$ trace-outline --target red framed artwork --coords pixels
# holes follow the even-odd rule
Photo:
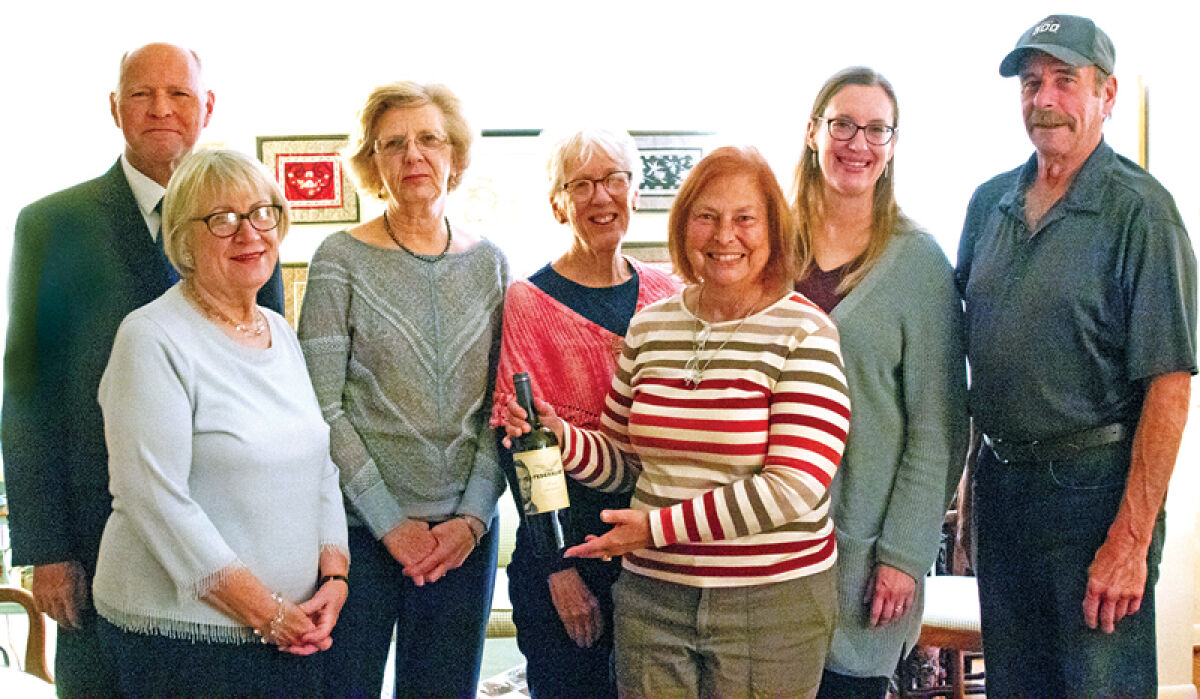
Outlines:
[[[257,153],[260,160],[275,177],[290,205],[292,212],[292,221],[298,223],[350,223],[359,221],[359,204],[357,192],[338,153],[349,143],[346,135],[316,135],[311,136],[261,136],[257,138]]]

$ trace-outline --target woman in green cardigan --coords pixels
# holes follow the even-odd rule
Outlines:
[[[832,76],[818,93],[807,125],[805,147],[797,168],[794,201],[800,222],[802,258],[797,288],[827,312],[839,328],[853,409],[845,454],[830,489],[839,556],[839,618],[818,697],[883,697],[901,655],[917,641],[922,613],[922,580],[936,558],[945,509],[961,475],[967,442],[966,387],[962,309],[948,260],[935,241],[901,213],[895,201],[893,153],[897,138],[898,109],[893,87],[869,68],[848,68]]]

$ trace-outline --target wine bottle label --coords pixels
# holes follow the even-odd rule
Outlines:
[[[560,449],[552,447],[514,453],[513,458],[517,479],[526,516],[564,509],[570,506],[561,457]]]

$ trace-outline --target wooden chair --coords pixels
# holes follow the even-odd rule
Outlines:
[[[24,608],[29,620],[29,631],[26,648],[24,671],[50,684],[54,681],[47,662],[46,649],[46,625],[42,614],[35,602],[32,594],[23,588],[5,585],[0,587],[0,603],[15,603]]]
[[[964,655],[982,653],[978,589],[975,577],[951,575],[925,577],[925,602],[921,633],[917,644],[952,650],[946,680],[953,698],[960,699],[968,693],[981,693],[983,687],[967,685],[968,674]]]

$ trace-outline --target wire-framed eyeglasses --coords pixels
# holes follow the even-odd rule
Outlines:
[[[410,140],[407,135],[399,135],[391,137],[377,138],[374,142],[374,151],[382,156],[393,157],[402,155],[408,151]],[[439,133],[426,131],[416,135],[412,140],[421,152],[435,152],[450,143],[448,136]]]
[[[632,172],[628,171],[613,171],[600,178],[581,178],[573,180],[562,185],[562,189],[576,200],[587,201],[594,195],[596,184],[602,185],[611,197],[620,197],[626,194],[631,186]]]

